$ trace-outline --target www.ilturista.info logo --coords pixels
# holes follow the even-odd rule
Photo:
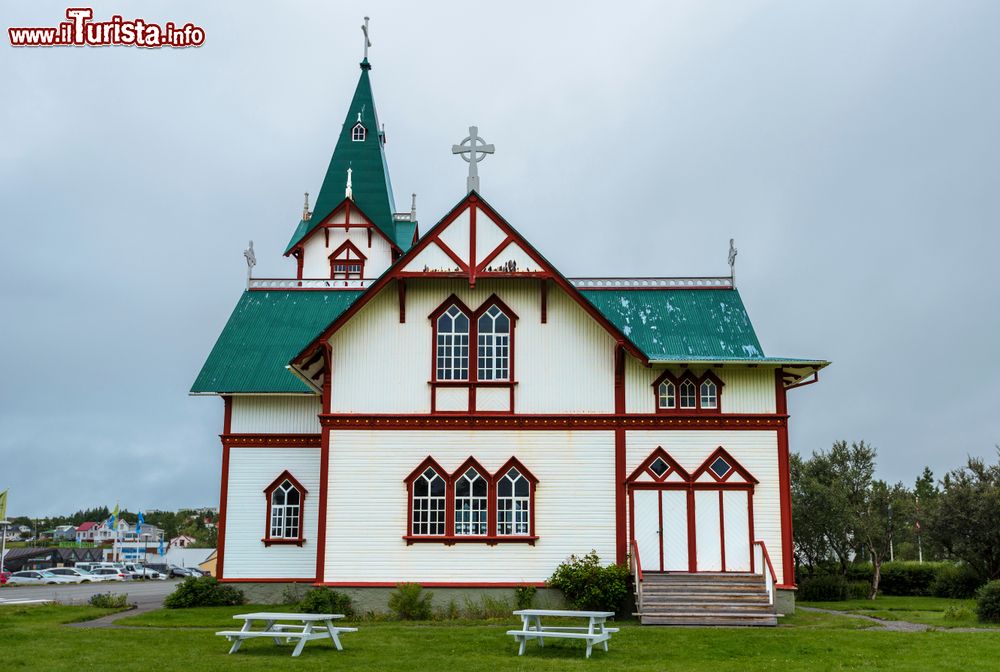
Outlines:
[[[199,47],[205,42],[205,29],[190,23],[179,26],[170,21],[162,25],[137,18],[125,21],[121,15],[113,15],[109,21],[93,22],[93,8],[67,8],[66,15],[68,21],[62,22],[56,27],[9,27],[8,32],[11,46],[18,47],[87,46],[133,46],[149,48],[168,48]]]

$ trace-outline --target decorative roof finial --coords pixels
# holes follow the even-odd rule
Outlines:
[[[352,169],[349,167],[347,170],[347,179],[345,193],[345,198],[353,200],[352,183]]]
[[[416,200],[417,194],[413,192],[412,196],[410,218],[410,222],[417,222],[416,211]]]
[[[302,217],[303,221],[309,221],[311,217],[311,214],[309,210],[309,193],[304,191],[304,201],[303,212]]]
[[[249,240],[249,246],[244,251],[244,255],[247,265],[247,289],[250,289],[252,274],[252,269],[256,264],[256,259],[253,247],[253,241]]]
[[[734,244],[734,239],[730,239],[728,258],[728,262],[731,268],[731,284],[735,289],[735,263],[738,251]]]
[[[369,36],[368,28],[369,18],[368,16],[364,16],[364,25],[360,26],[364,34],[364,60],[367,60],[368,56],[368,48],[372,46]]]
[[[469,126],[469,135],[459,144],[452,147],[452,154],[460,154],[462,159],[469,163],[469,172],[467,180],[467,192],[478,191],[480,188],[477,164],[484,159],[486,154],[492,154],[496,151],[494,145],[486,143],[478,134],[478,126]]]

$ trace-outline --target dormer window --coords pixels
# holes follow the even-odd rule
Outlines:
[[[346,241],[330,255],[331,279],[349,280],[354,279],[359,280],[364,277],[364,265],[367,258],[350,241]]]
[[[653,383],[656,413],[678,412],[697,413],[719,413],[721,409],[721,399],[723,382],[710,370],[699,377],[689,371],[682,372],[679,376],[675,376],[668,371],[664,371]]]
[[[358,121],[352,129],[351,133],[352,141],[355,142],[362,142],[366,140],[367,131],[365,127]]]

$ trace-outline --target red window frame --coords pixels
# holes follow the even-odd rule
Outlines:
[[[711,371],[707,371],[701,376],[696,376],[687,369],[678,376],[674,376],[669,370],[664,370],[655,380],[652,384],[655,411],[659,414],[681,413],[708,414],[720,414],[722,410],[722,405],[724,382]],[[702,408],[701,384],[706,381],[712,381],[716,387],[716,404],[714,408]],[[673,383],[675,388],[674,403],[672,407],[660,407],[659,385],[665,381]],[[695,387],[695,406],[691,408],[681,408],[681,386],[686,381],[690,381]]]
[[[355,279],[363,279],[366,257],[350,240],[347,240],[329,255],[330,269],[330,279],[336,279],[346,280]],[[337,271],[336,267],[339,263],[347,267],[354,264],[360,267],[356,273],[346,269],[343,271]]]
[[[432,326],[431,353],[431,372],[429,384],[433,387],[468,387],[470,393],[469,412],[475,411],[475,389],[483,387],[505,387],[510,389],[509,411],[498,412],[502,414],[510,414],[514,412],[513,389],[516,385],[515,364],[517,314],[494,293],[473,310],[453,293],[428,316]],[[438,379],[437,361],[438,347],[438,318],[453,306],[458,307],[469,319],[469,346],[468,377],[462,380],[448,379]],[[508,345],[508,374],[506,380],[479,380],[479,331],[478,326],[479,318],[495,305],[508,319],[510,326]],[[434,390],[432,390],[432,413],[453,414],[457,411],[438,411],[434,402]]]
[[[490,473],[475,457],[469,457],[453,472],[449,473],[432,457],[428,455],[404,480],[407,491],[407,516],[406,533],[402,536],[408,545],[415,543],[439,543],[447,545],[458,543],[483,543],[491,546],[500,543],[526,543],[534,545],[538,538],[535,530],[536,490],[539,480],[515,457],[511,457],[496,472]],[[440,535],[419,535],[413,533],[413,487],[415,482],[429,466],[445,480],[445,533]],[[457,481],[471,466],[487,481],[487,535],[461,535],[455,533],[455,506]],[[529,482],[529,532],[525,535],[501,535],[497,533],[498,481],[512,469],[516,468]]]
[[[265,546],[278,545],[293,545],[302,546],[306,540],[304,536],[305,506],[305,501],[308,490],[286,469],[264,489],[266,504],[265,534],[262,540]],[[272,493],[287,480],[299,493],[299,503],[298,532],[296,537],[271,537]]]

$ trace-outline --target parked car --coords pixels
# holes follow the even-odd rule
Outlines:
[[[139,563],[126,563],[124,567],[124,571],[131,576],[132,579],[154,579],[163,580],[167,579],[166,575],[145,566]]]
[[[96,576],[102,577],[107,581],[125,581],[128,577],[124,571],[120,569],[108,567],[99,567],[91,571]]]
[[[62,584],[78,583],[80,581],[56,575],[46,570],[30,570],[26,571],[13,572],[7,582],[12,585],[29,585]]]
[[[63,567],[53,569],[48,571],[56,575],[73,578],[74,577],[79,577],[80,583],[97,582],[106,580],[103,576],[94,574],[87,570],[76,567]]]

